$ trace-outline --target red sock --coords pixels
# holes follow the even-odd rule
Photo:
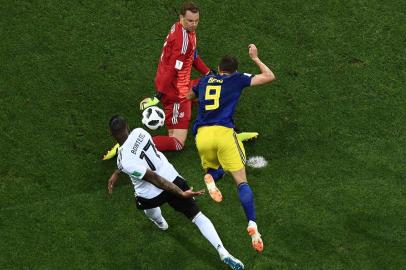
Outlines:
[[[160,136],[156,136],[152,137],[152,139],[158,151],[179,151],[183,149],[183,145],[174,137],[167,136],[163,136],[159,135]]]

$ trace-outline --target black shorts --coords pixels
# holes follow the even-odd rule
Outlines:
[[[163,192],[154,198],[148,199],[142,197],[136,196],[136,207],[141,210],[154,208],[162,205],[167,202],[171,207],[180,212],[184,214],[187,218],[192,219],[197,215],[200,211],[194,199],[193,198],[185,199],[179,197],[174,194],[167,191],[163,191]],[[182,178],[178,176],[173,182],[176,185],[183,191],[190,189],[186,181]]]

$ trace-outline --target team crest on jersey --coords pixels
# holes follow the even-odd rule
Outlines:
[[[180,112],[178,117],[181,118],[185,117],[184,116],[184,112]]]

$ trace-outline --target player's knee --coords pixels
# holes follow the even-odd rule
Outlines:
[[[169,137],[170,136],[174,138],[183,146],[185,143],[187,136],[188,131],[189,130],[181,128],[183,129],[178,129],[168,130]]]

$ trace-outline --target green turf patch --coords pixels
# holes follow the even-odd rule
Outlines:
[[[198,199],[201,209],[214,223],[226,247],[250,269],[402,269],[406,263],[406,197],[405,186],[406,134],[405,53],[405,4],[401,1],[239,1],[201,1],[201,19],[198,31],[199,53],[210,67],[215,68],[222,54],[234,54],[240,61],[240,71],[256,73],[257,69],[247,56],[247,44],[257,43],[260,58],[273,68],[278,80],[268,86],[246,89],[235,114],[236,124],[245,131],[260,132],[258,140],[244,145],[248,156],[263,155],[269,162],[265,169],[247,169],[248,178],[255,195],[259,228],[265,242],[265,251],[261,256],[253,251],[246,230],[246,222],[231,176],[226,176],[218,185],[224,196],[222,204],[215,204],[208,195]],[[125,176],[121,177],[111,197],[107,193],[107,180],[116,165],[114,161],[101,162],[99,157],[114,144],[107,131],[107,122],[113,114],[125,114],[133,127],[141,126],[138,102],[154,92],[153,81],[164,38],[177,17],[175,12],[181,1],[2,1],[0,11],[0,218],[0,269],[175,269],[225,269],[214,250],[193,224],[167,206],[162,209],[170,227],[166,233],[158,230],[134,207],[132,186]],[[166,154],[168,158],[196,190],[204,187],[198,154],[191,135],[183,152]],[[152,134],[165,134],[163,129]]]

